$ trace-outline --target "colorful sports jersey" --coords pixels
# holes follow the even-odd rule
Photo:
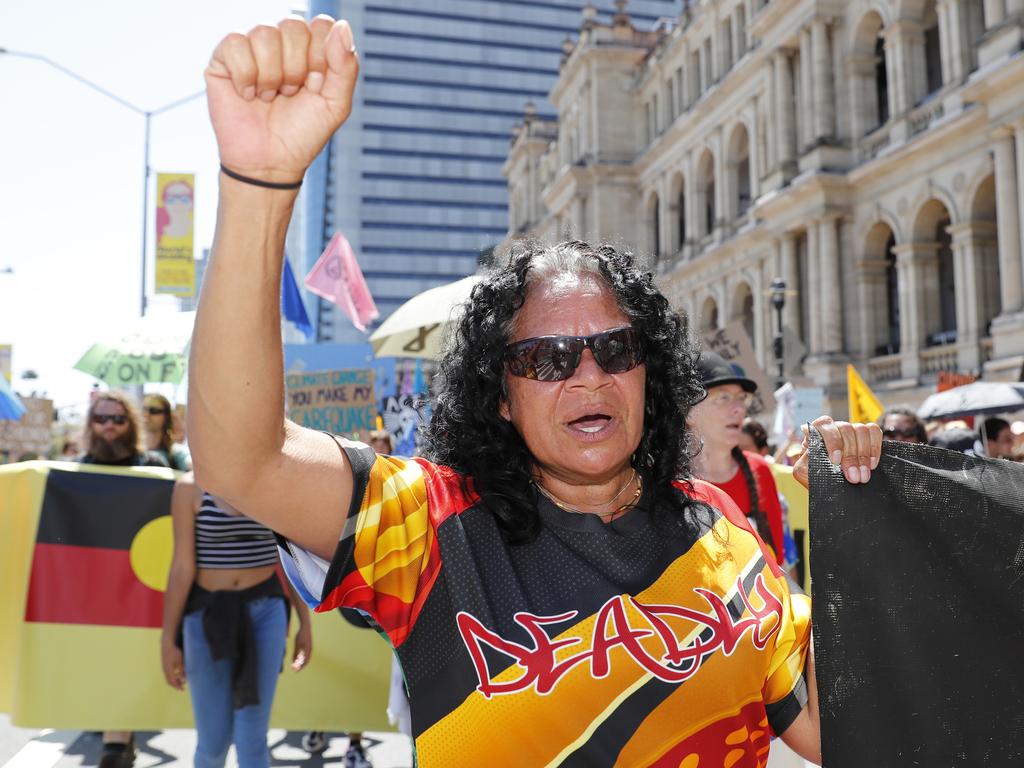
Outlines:
[[[809,633],[809,601],[789,593],[785,579],[730,498],[707,483],[681,486],[704,511],[681,520],[651,509],[647,491],[634,509],[609,525],[594,516],[563,512],[538,494],[542,528],[534,542],[518,545],[505,544],[495,520],[452,470],[425,461],[378,457],[362,445],[344,444],[354,470],[356,496],[331,564],[287,542],[284,567],[321,612],[348,605],[371,615],[396,649],[410,692],[413,731],[419,766],[726,766],[742,768],[766,765],[770,736],[787,728],[807,702],[803,671]]]

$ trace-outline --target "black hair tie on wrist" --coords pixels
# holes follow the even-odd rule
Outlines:
[[[245,176],[229,169],[221,164],[220,169],[226,176],[240,182],[263,188],[278,190],[294,190],[300,188],[302,184],[302,179],[295,182],[286,182],[282,183],[266,181]]]

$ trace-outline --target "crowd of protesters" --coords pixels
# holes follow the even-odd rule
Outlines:
[[[426,443],[429,460],[386,456],[385,435],[371,435],[371,445],[306,429],[283,419],[279,329],[261,320],[275,313],[285,232],[304,170],[347,116],[358,66],[349,26],[319,17],[227,37],[215,51],[206,77],[223,170],[217,241],[197,321],[190,376],[196,468],[177,480],[173,499],[174,555],[161,639],[163,674],[175,689],[189,681],[199,736],[195,765],[222,766],[232,741],[242,768],[270,765],[265,734],[292,605],[298,617],[293,668],[302,669],[313,648],[308,612],[298,595],[312,596],[318,610],[352,609],[388,639],[399,662],[392,716],[412,731],[420,764],[548,764],[560,754],[597,766],[620,754],[649,765],[671,748],[679,763],[694,765],[689,751],[723,749],[715,730],[740,736],[742,765],[759,765],[771,732],[809,760],[820,762],[820,726],[807,600],[785,577],[791,562],[784,506],[772,468],[789,462],[807,487],[807,442],[786,435],[777,446],[747,411],[756,386],[740,367],[696,348],[680,317],[629,253],[575,241],[553,246],[522,244],[477,286],[448,343]],[[952,426],[923,424],[909,408],[892,407],[871,425],[815,419],[827,453],[850,484],[866,483],[880,460],[883,439],[926,442],[980,456],[1016,458],[1014,425],[997,417]],[[144,423],[130,397],[97,392],[88,411],[82,463],[191,469],[189,454],[174,441],[172,405],[160,395],[146,394]],[[708,605],[718,617],[700,636],[702,655],[692,658],[660,611],[698,621]],[[100,768],[129,768],[136,753],[130,732],[107,732]],[[647,633],[628,624],[641,611],[680,657],[670,666],[635,640]],[[667,686],[650,698],[634,695],[640,667],[663,683],[687,682],[684,698]],[[728,618],[736,595],[757,624],[748,643]],[[564,625],[557,647],[591,650],[557,664],[544,624]],[[513,657],[526,673],[495,671],[483,643]],[[276,534],[288,542],[283,567],[298,589],[278,582]],[[291,133],[270,131],[275,114]],[[266,386],[238,388],[240,377]],[[700,665],[727,646],[697,677]]]

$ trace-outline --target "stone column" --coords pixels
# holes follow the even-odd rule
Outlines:
[[[795,157],[794,112],[792,78],[790,66],[790,57],[786,51],[781,49],[776,51],[773,58],[775,81],[776,103],[776,122],[778,154],[778,165],[783,166],[793,163]]]
[[[810,222],[806,230],[807,242],[807,284],[802,286],[804,294],[803,298],[807,303],[809,328],[804,329],[809,352],[811,356],[817,356],[823,353],[822,303],[823,299],[821,279],[820,243],[820,230],[816,222]]]
[[[877,350],[881,345],[889,342],[888,327],[887,262],[884,258],[869,258],[862,256],[854,261],[854,267],[856,271],[856,294],[855,305],[848,307],[847,326],[850,330],[851,341],[847,348],[866,358],[874,357],[880,354]]]
[[[709,71],[710,63],[707,56],[707,47],[701,42],[698,49],[699,71],[699,77],[698,98],[706,91],[711,80]]]
[[[752,49],[754,43],[751,30],[756,14],[754,0],[743,0],[745,11],[746,24],[745,29],[745,33],[746,39],[745,46],[748,51]]]
[[[800,275],[795,233],[787,232],[780,237],[780,275],[786,283],[788,295],[783,310],[783,320],[784,326],[789,327],[794,334],[800,335],[800,302],[806,301],[805,293],[800,285]]]
[[[902,41],[905,105],[905,109],[911,109],[927,94],[927,75],[925,70],[924,33],[919,23],[902,20],[897,23]]]
[[[753,337],[752,342],[755,352],[755,356],[761,364],[763,370],[771,370],[770,366],[766,365],[766,354],[769,346],[766,342],[766,334],[770,334],[771,320],[769,316],[770,309],[767,305],[765,299],[765,288],[769,282],[765,282],[764,273],[770,260],[762,255],[756,255],[754,264],[758,267],[753,271],[753,278],[751,288],[753,303]]]
[[[900,115],[904,111],[906,102],[905,97],[902,42],[894,25],[883,29],[888,97],[888,112],[890,118]]]
[[[1020,228],[1024,223],[1024,120],[1020,120],[1013,127],[1015,144],[1016,164],[1017,197],[1018,209],[1018,231],[1021,237],[1020,251],[1021,251],[1020,259],[1024,262],[1024,232]],[[1024,264],[1021,265],[1022,281],[1024,281]]]
[[[968,38],[969,34],[966,13],[965,0],[940,0],[938,5],[940,28],[945,23],[945,37],[947,54],[943,59],[943,83],[959,82],[965,78],[970,69],[971,42]]]
[[[731,17],[732,47],[733,57],[734,61],[739,61],[746,51],[745,30],[741,26],[740,22],[739,5]]]
[[[936,4],[936,11],[940,44],[940,59],[941,81],[944,85],[954,80],[953,65],[953,56],[951,35],[950,4],[947,0],[939,0]]]
[[[828,26],[823,18],[814,18],[811,23],[811,43],[813,67],[814,136],[819,140],[831,138],[835,132],[835,111],[832,57]]]
[[[838,229],[839,217],[834,214],[828,214],[817,222],[819,233],[820,288],[818,292],[822,298],[818,319],[822,329],[819,338],[822,352],[830,354],[843,352],[843,318]]]
[[[991,29],[1001,24],[1005,20],[1004,0],[984,0],[984,9],[985,25],[986,29]]]
[[[801,98],[798,120],[800,124],[800,150],[804,149],[813,143],[814,134],[813,121],[814,101],[811,32],[807,26],[800,31],[800,72]]]
[[[756,107],[750,109],[750,130],[748,134],[748,158],[749,172],[750,206],[760,197],[761,161],[761,153],[758,140],[759,126],[759,119]]]
[[[691,62],[690,51],[687,45],[684,49],[682,58],[683,64],[683,69],[680,87],[681,111],[689,108],[692,102],[691,71]]]
[[[1024,300],[1024,287],[1022,277],[1020,219],[1020,203],[1018,165],[1014,150],[1014,140],[1007,129],[995,134],[994,155],[999,258],[1002,314],[1010,314],[1020,312]]]
[[[851,130],[853,138],[857,140],[879,125],[880,109],[882,105],[875,105],[875,60],[873,56],[859,56],[851,53],[846,57],[845,76],[853,98],[853,104],[850,113]]]
[[[984,331],[988,301],[985,289],[989,276],[985,272],[980,245],[972,221],[949,227],[952,240],[956,289],[956,307],[958,354],[958,368],[966,371],[979,370],[983,361],[979,343]]]

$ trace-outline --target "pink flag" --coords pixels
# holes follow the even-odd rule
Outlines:
[[[339,230],[332,238],[323,253],[304,280],[305,286],[313,293],[337,305],[351,320],[360,331],[365,331],[367,324],[378,318],[379,314],[349,242]]]

